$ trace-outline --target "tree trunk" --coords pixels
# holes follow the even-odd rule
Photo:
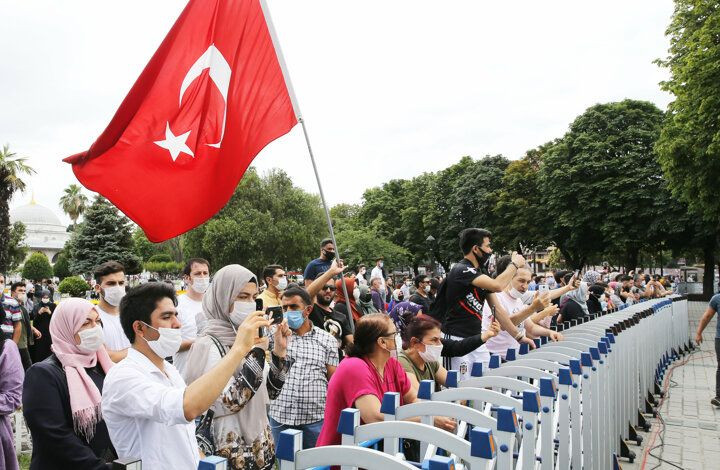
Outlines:
[[[715,257],[715,251],[716,243],[715,234],[707,238],[703,248],[704,267],[703,288],[703,298],[710,299],[714,293],[714,285],[715,281],[714,277]]]
[[[9,198],[6,191],[0,191],[0,272],[4,272],[8,269],[9,253],[9,248],[8,244],[10,236],[9,209],[8,204]]]
[[[627,273],[631,270],[635,270],[638,264],[639,250],[638,248],[632,248],[627,250],[625,262],[626,263],[625,270]]]

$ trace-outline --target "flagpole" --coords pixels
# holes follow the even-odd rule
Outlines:
[[[288,91],[289,96],[298,120],[301,125],[321,198],[331,239],[335,248],[336,258],[341,259],[337,242],[335,236],[329,209],[325,198],[324,193],[305,122],[301,115],[299,107],[276,32],[266,0],[259,0],[276,53],[278,60]],[[342,272],[341,275],[341,284],[347,310],[348,321],[353,332],[355,328],[350,299]]]

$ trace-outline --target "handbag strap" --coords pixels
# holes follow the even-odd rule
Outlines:
[[[218,349],[220,354],[221,358],[225,356],[226,352],[224,347],[221,343],[218,338],[211,334],[208,334],[208,335]]]

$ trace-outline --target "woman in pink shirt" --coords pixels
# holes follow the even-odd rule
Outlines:
[[[400,392],[400,405],[415,402],[417,398],[417,391],[412,387],[405,371],[397,360],[396,328],[388,316],[380,313],[364,315],[355,325],[354,344],[349,346],[348,357],[340,362],[328,385],[324,423],[317,442],[317,446],[340,444],[341,437],[337,430],[338,421],[342,410],[349,407],[357,408],[360,412],[362,424],[383,421],[383,415],[380,411],[382,397],[385,392]]]

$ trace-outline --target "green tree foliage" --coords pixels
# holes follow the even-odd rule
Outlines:
[[[697,0],[675,0],[675,10],[670,24],[666,32],[670,39],[669,55],[658,63],[668,69],[671,78],[661,83],[662,88],[672,94],[675,99],[669,106],[665,121],[656,146],[661,164],[670,188],[674,195],[686,203],[694,215],[702,220],[702,226],[697,235],[697,240],[702,248],[705,263],[704,290],[707,295],[713,292],[715,255],[720,227],[720,200],[717,196],[716,188],[720,175],[720,70],[720,3]]]
[[[254,168],[249,168],[227,205],[209,221],[183,236],[182,247],[186,258],[201,257],[209,260],[211,265],[218,268],[231,263],[239,263],[258,274],[266,264],[276,263],[292,269],[303,269],[308,261],[318,256],[320,240],[327,236],[327,227],[319,198],[295,186],[285,172],[275,169],[263,177],[259,176]]]
[[[58,286],[58,290],[63,294],[67,294],[71,297],[78,297],[82,298],[85,297],[87,291],[90,290],[90,286],[85,280],[78,276],[74,276],[72,277],[68,277],[61,281]]]
[[[56,261],[53,267],[54,276],[58,277],[61,281],[66,278],[71,276],[70,268],[70,264],[67,256],[65,252],[61,252],[58,256]]]
[[[64,189],[64,193],[59,202],[62,209],[71,219],[73,221],[72,228],[74,230],[77,224],[77,220],[86,210],[88,203],[88,199],[86,195],[82,193],[82,187],[77,184],[71,184],[66,188]]]
[[[172,258],[167,254],[162,253],[160,254],[156,254],[152,256],[148,259],[148,262],[171,262]]]
[[[22,222],[16,221],[10,228],[10,236],[8,244],[8,262],[7,266],[9,271],[14,271],[21,265],[27,256],[29,249],[24,241],[26,233],[26,227]]]
[[[547,149],[540,167],[540,191],[547,218],[543,221],[549,232],[550,237],[561,250],[568,264],[575,269],[581,267],[593,257],[610,250],[621,251],[625,256],[625,266],[636,267],[639,250],[658,239],[684,230],[686,221],[681,206],[673,204],[666,189],[654,150],[654,144],[659,134],[663,113],[650,102],[625,100],[621,102],[595,105],[587,110],[573,122],[565,136]],[[677,217],[667,217],[674,211]]]
[[[143,230],[139,227],[135,227],[132,235],[133,241],[133,251],[138,257],[144,261],[148,261],[153,255],[160,254],[165,254],[170,256],[173,261],[179,262],[183,261],[183,256],[181,246],[181,237],[176,237],[160,243],[153,243],[148,240]]]
[[[22,277],[29,280],[35,281],[39,281],[46,278],[51,278],[53,275],[53,269],[46,255],[40,252],[33,252],[25,262],[22,269]]]
[[[156,273],[162,277],[172,274],[173,275],[177,274],[183,269],[184,265],[181,263],[170,261],[149,261],[144,264],[144,268],[149,272]]]
[[[11,152],[8,143],[0,151],[0,272],[4,272],[9,268],[11,263],[9,251],[11,230],[11,226],[9,220],[9,202],[16,191],[24,191],[26,185],[22,178],[35,173],[35,170],[30,167],[26,162],[26,158],[17,156],[14,152]]]
[[[84,219],[69,242],[70,262],[70,271],[76,274],[83,274],[92,272],[95,267],[104,262],[114,260],[123,264],[127,274],[135,274],[141,271],[141,260],[133,251],[133,242],[129,220],[119,213],[117,209],[104,198],[98,195],[86,211]]]

